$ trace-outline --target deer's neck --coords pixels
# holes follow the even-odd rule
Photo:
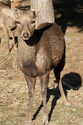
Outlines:
[[[33,34],[32,38],[29,39],[31,40],[25,41],[19,36],[18,39],[18,59],[24,63],[27,63],[27,65],[35,62],[36,60],[36,54],[38,50],[38,45],[36,39],[35,35],[34,37],[35,34]]]
[[[36,43],[35,39],[36,41],[36,39],[37,38],[33,37],[28,41],[24,41],[20,36],[18,39],[18,55],[17,53],[18,57],[18,64],[21,70],[22,71],[27,74],[31,76],[36,76],[38,73],[36,65],[35,65],[38,48],[38,45],[34,43]]]

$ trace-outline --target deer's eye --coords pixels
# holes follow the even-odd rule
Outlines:
[[[14,3],[14,1],[11,2]]]
[[[31,24],[35,24],[35,20],[34,19],[31,23]]]

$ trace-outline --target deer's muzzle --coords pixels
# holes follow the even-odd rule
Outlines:
[[[23,40],[28,40],[29,38],[29,34],[27,33],[23,33]]]
[[[17,5],[15,8],[15,10],[16,12],[19,8]]]

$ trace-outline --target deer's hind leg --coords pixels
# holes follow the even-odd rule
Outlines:
[[[69,106],[70,104],[67,99],[64,92],[61,79],[60,77],[60,73],[58,69],[56,67],[54,70],[54,74],[56,78],[56,80],[58,84],[61,96],[63,101],[65,105]]]
[[[16,51],[17,49],[15,39],[14,35],[14,31],[12,31],[12,35],[13,41],[12,47],[13,46]]]

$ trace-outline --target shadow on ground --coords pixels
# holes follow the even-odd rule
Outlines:
[[[82,86],[82,82],[81,77],[78,73],[75,73],[71,72],[63,76],[62,81],[63,81],[75,88],[75,90],[77,90]],[[50,89],[48,87],[47,92],[47,103],[49,100],[51,95],[55,96],[54,97],[51,104],[51,108],[49,113],[48,116],[48,121],[50,121],[53,111],[56,105],[57,100],[61,97],[58,86],[56,88]],[[36,112],[33,116],[33,120],[35,120],[38,114],[43,106],[43,103],[41,103],[41,104],[38,108]],[[70,89],[68,86],[64,85],[63,84],[64,91],[67,98],[67,90],[71,90]]]
[[[76,26],[81,29],[79,30],[82,31],[83,31],[83,0],[58,0],[60,1],[56,0],[57,1],[53,0],[53,2],[55,13],[55,22],[60,25],[61,25],[62,30],[65,34],[67,26]]]

